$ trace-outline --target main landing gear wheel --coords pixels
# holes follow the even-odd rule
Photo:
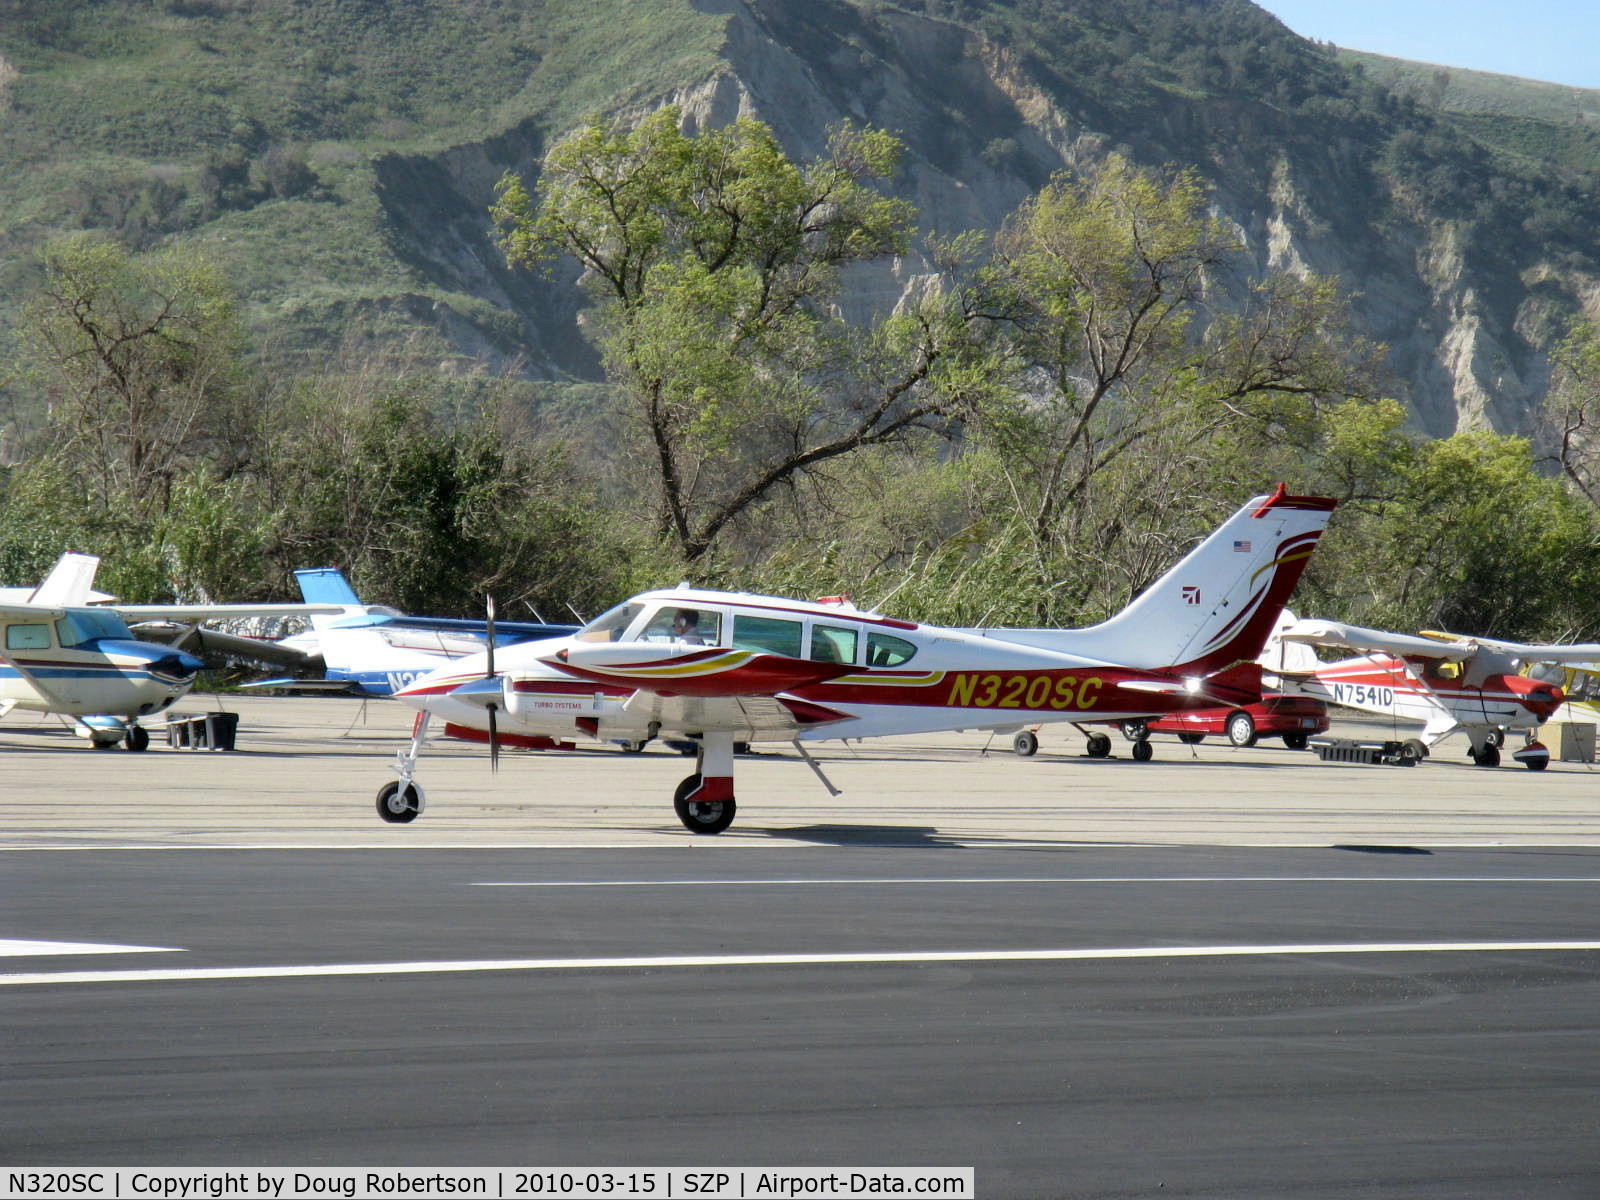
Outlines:
[[[1150,761],[1153,756],[1153,749],[1148,739],[1141,739],[1133,742],[1130,753],[1135,761],[1142,762]]]
[[[385,821],[391,823],[408,823],[416,819],[420,812],[423,800],[422,790],[414,784],[395,780],[384,785],[377,794],[376,807],[378,815]]]
[[[1245,748],[1255,746],[1257,739],[1254,721],[1247,712],[1238,711],[1229,716],[1226,725],[1226,731],[1230,743],[1236,747]]]
[[[1025,757],[1034,755],[1038,751],[1039,743],[1036,734],[1028,730],[1023,730],[1015,735],[1012,742],[1013,753]]]
[[[1306,750],[1309,744],[1309,736],[1302,732],[1283,734],[1283,741],[1287,749],[1297,751]]]
[[[1415,763],[1429,756],[1429,749],[1426,743],[1418,739],[1413,738],[1401,743],[1400,754],[1402,759]]]
[[[1499,748],[1494,745],[1485,745],[1481,751],[1470,750],[1469,754],[1475,765],[1482,767],[1496,767],[1500,765],[1501,758]]]
[[[1111,750],[1111,739],[1103,734],[1096,733],[1088,736],[1086,743],[1086,754],[1092,758],[1108,758]]]
[[[123,740],[126,749],[132,752],[141,752],[148,749],[150,738],[148,730],[143,727],[135,725],[127,728]]]
[[[732,797],[718,801],[690,801],[689,796],[701,786],[701,775],[695,774],[685,778],[677,787],[674,797],[674,809],[681,823],[691,832],[704,835],[718,834],[730,826],[736,816],[736,803]]]

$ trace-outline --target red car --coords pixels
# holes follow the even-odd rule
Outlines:
[[[1144,721],[1128,721],[1121,724],[1123,735],[1136,742],[1148,733],[1175,733],[1182,742],[1193,744],[1210,735],[1225,735],[1234,746],[1251,747],[1261,736],[1281,736],[1286,747],[1293,750],[1306,749],[1310,736],[1327,731],[1329,724],[1325,703],[1316,699],[1285,695],[1266,695],[1257,703],[1235,708],[1221,707],[1178,713]]]

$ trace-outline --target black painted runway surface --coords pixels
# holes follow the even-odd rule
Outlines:
[[[1528,948],[1528,943],[1600,943],[1600,852],[1585,849],[1408,851],[1397,846],[1308,849],[695,849],[658,850],[14,851],[0,855],[0,939],[167,948],[145,953],[15,953],[0,960],[0,1162],[9,1165],[318,1166],[975,1166],[980,1197],[1600,1197],[1600,949]],[[1007,952],[1140,950],[1174,948],[1149,958],[1006,959]],[[749,962],[768,954],[910,957],[903,961]],[[642,957],[711,958],[708,965],[549,962]],[[362,974],[259,977],[256,967],[337,968]],[[246,968],[241,979],[184,976],[204,968]],[[953,952],[982,952],[977,961],[925,961]],[[104,971],[114,976],[75,982],[58,974]],[[1182,957],[1177,948],[1237,948]]]

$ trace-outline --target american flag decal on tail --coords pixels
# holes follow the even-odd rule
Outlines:
[[[1232,544],[1234,553],[1248,553],[1252,552],[1252,542],[1249,540],[1234,540]]]

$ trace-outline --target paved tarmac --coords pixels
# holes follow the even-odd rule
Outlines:
[[[1309,752],[1289,752],[1276,740],[1240,750],[1217,739],[1192,747],[1158,736],[1154,762],[1133,762],[1119,736],[1108,761],[1083,757],[1083,737],[1069,726],[1044,727],[1037,757],[1016,757],[1007,734],[969,733],[822,743],[811,748],[842,795],[831,798],[789,746],[737,759],[738,820],[717,838],[688,834],[673,816],[670,795],[692,762],[659,746],[633,756],[614,748],[504,754],[499,774],[491,774],[484,748],[447,740],[429,746],[417,777],[428,797],[427,811],[410,825],[388,826],[376,817],[374,795],[393,775],[392,758],[409,740],[411,710],[385,701],[244,696],[225,701],[241,720],[234,753],[170,750],[158,734],[148,752],[92,751],[52,721],[14,713],[0,723],[0,753],[8,786],[0,811],[0,848],[61,845],[562,846],[918,845],[1135,844],[1216,845],[1600,846],[1600,766],[1555,762],[1544,772],[1471,766],[1458,737],[1416,768],[1321,763]],[[1334,732],[1390,733],[1368,724],[1339,727]],[[184,711],[203,711],[198,697]]]
[[[236,752],[91,751],[52,725],[0,721],[0,1164],[8,1166],[973,1166],[980,1197],[1384,1197],[1591,1200],[1600,1193],[1600,798],[1591,766],[1482,769],[1444,755],[1415,768],[1319,764],[1310,754],[1158,740],[1155,762],[1082,759],[1079,734],[1046,728],[1038,757],[1014,757],[1007,737],[952,735],[820,748],[843,797],[829,798],[793,752],[739,759],[740,822],[714,839],[685,832],[668,800],[688,761],[664,751],[510,755],[493,777],[480,748],[440,745],[423,763],[430,810],[409,826],[384,825],[372,801],[410,727],[404,709],[373,701],[244,697]]]

